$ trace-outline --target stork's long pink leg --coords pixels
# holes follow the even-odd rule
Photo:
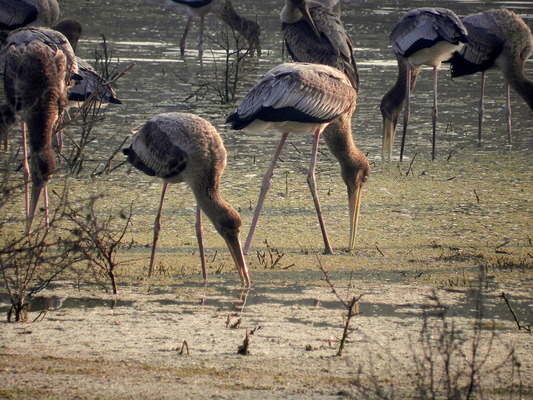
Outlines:
[[[161,214],[168,183],[164,182],[163,184],[159,207],[155,218],[154,225],[154,230],[152,247],[149,267],[148,276],[151,277],[153,272],[153,263],[154,265],[156,247],[158,239],[161,226]]]
[[[478,109],[478,141],[481,142],[482,138],[483,123],[484,111],[484,96],[485,90],[486,76],[486,72],[482,70],[481,77],[481,88],[480,99]]]
[[[320,129],[315,132],[311,158],[307,180],[308,185],[311,191],[321,230],[324,242],[326,254],[334,254],[330,244],[328,235],[327,233],[322,211],[318,196],[316,185],[316,178],[315,173],[318,148],[320,137]]]
[[[507,84],[506,87],[507,91],[506,96],[506,119],[507,123],[508,143],[511,144],[512,142],[512,123],[511,102],[511,88],[509,84]]]
[[[246,241],[243,250],[243,254],[247,254],[251,244],[253,237],[254,232],[257,225],[258,220],[266,195],[271,185],[271,181],[276,164],[285,142],[289,134],[290,133],[283,133],[279,142],[276,150],[271,161],[269,168],[263,178],[262,183],[260,194],[253,218]]]
[[[205,257],[205,253],[203,239],[202,217],[202,213],[201,209],[199,205],[197,205],[196,216],[196,224],[195,226],[196,230],[196,234],[198,243],[201,262],[202,274],[205,283],[207,280],[207,274]]]
[[[438,65],[433,67],[433,85],[434,83],[433,92],[434,98],[432,114],[432,160],[435,160],[436,152],[436,126],[438,114],[438,94],[437,90],[438,84]]]
[[[198,58],[202,58],[203,52],[203,40],[205,25],[204,20],[204,16],[202,15],[200,19],[199,34],[198,54]]]
[[[29,233],[30,227],[30,202],[29,198],[30,194],[30,190],[29,186],[30,182],[30,171],[28,161],[27,140],[26,135],[27,137],[26,130],[26,124],[22,121],[22,139],[23,161],[22,163],[23,167],[23,171],[25,183],[25,202],[26,224],[26,232]]]

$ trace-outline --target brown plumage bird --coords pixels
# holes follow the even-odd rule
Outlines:
[[[74,54],[66,38],[59,32],[45,28],[22,28],[11,32],[0,54],[0,65],[4,73],[4,87],[8,105],[2,110],[11,112],[11,116],[16,116],[22,121],[23,149],[23,164],[26,186],[26,231],[30,230],[40,193],[44,189],[45,218],[48,226],[48,202],[46,185],[55,169],[54,155],[52,149],[52,135],[57,122],[66,106],[67,89],[71,77],[76,74],[77,64]],[[29,156],[31,169],[28,165],[28,156],[26,148],[26,134],[29,140]],[[32,183],[31,200],[29,194],[29,186],[30,178]]]
[[[510,98],[510,88],[514,89],[525,101],[533,111],[533,80],[525,75],[524,70],[527,59],[531,56],[533,49],[533,35],[529,27],[520,16],[507,9],[495,9],[464,17],[462,21],[468,31],[468,40],[463,49],[453,55],[451,61],[452,78],[454,78],[481,72],[481,93],[478,111],[478,137],[481,141],[484,108],[483,104],[484,90],[487,70],[499,69],[502,73],[507,84],[507,123],[508,137],[510,142],[512,130]]]
[[[326,229],[316,187],[315,168],[320,137],[328,125],[335,125],[337,139],[341,135],[351,135],[351,117],[355,108],[357,94],[346,75],[332,67],[320,64],[298,63],[283,63],[267,72],[245,97],[235,112],[228,117],[226,122],[231,124],[232,129],[239,130],[246,129],[252,132],[266,129],[270,127],[277,129],[282,135],[272,159],[270,166],[263,178],[260,194],[244,249],[245,255],[249,249],[265,197],[270,187],[272,176],[279,156],[289,133],[304,134],[312,134],[314,139],[307,181],[312,194],[323,238],[326,253],[333,252]],[[348,186],[350,208],[350,238],[349,247],[352,248],[356,231],[360,208],[362,187],[369,175],[369,165],[365,157],[350,140],[336,140],[332,137],[328,144],[334,154],[346,157],[338,157],[343,177]]]
[[[239,214],[221,197],[219,189],[221,177],[226,165],[226,152],[221,138],[216,130],[208,121],[194,114],[180,113],[175,112],[157,115],[144,124],[135,134],[129,148],[124,150],[128,161],[136,168],[150,176],[155,176],[163,179],[163,186],[160,203],[154,226],[154,235],[149,273],[151,276],[156,246],[161,225],[161,212],[166,190],[168,184],[185,182],[191,189],[197,201],[197,220],[196,229],[204,279],[207,279],[202,233],[201,212],[206,214],[225,241],[236,265],[243,284],[249,286],[250,280],[247,267],[240,244],[239,233],[242,223]]]
[[[357,95],[359,88],[359,79],[354,50],[354,43],[345,28],[340,18],[340,4],[333,0],[287,0],[281,14],[282,29],[286,48],[294,61],[329,65],[343,72],[350,81]],[[339,162],[341,169],[341,175],[347,187],[349,209],[351,221],[348,249],[352,250],[355,244],[362,190],[363,185],[370,173],[370,166],[367,159],[355,144],[351,130],[351,124],[344,116],[326,127],[322,135],[329,149]]]

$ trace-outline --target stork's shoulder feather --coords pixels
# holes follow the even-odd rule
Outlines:
[[[148,175],[160,177],[164,179],[178,174],[183,171],[186,167],[188,159],[188,153],[178,144],[176,144],[168,133],[168,125],[162,120],[155,117],[147,122],[136,132],[129,149],[125,153],[128,157],[128,161],[135,167]]]
[[[355,107],[356,94],[354,89],[345,75],[336,69],[325,65],[301,63],[286,63],[278,66],[267,73],[262,78],[243,100],[233,117],[227,118],[230,123],[233,119],[248,120],[262,117],[257,116],[266,109],[276,110],[287,109],[293,109],[301,114],[305,114],[312,118],[319,120],[330,120],[350,109]]]

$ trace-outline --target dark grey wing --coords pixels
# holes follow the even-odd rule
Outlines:
[[[430,8],[420,8],[407,12],[391,32],[390,39],[395,53],[404,57],[408,57],[420,50],[431,47],[435,44],[441,41],[446,41],[452,44],[464,43],[468,41],[467,37],[468,35],[467,31],[460,19],[452,12],[446,9]]]
[[[451,74],[452,78],[476,73],[484,71],[492,67],[497,57],[501,54],[504,44],[504,40],[496,35],[491,33],[486,29],[469,24],[467,21],[463,21],[469,33],[469,41],[465,45],[461,51],[455,53],[450,61],[451,65]]]
[[[165,179],[170,179],[180,174],[187,167],[188,156],[186,152],[172,141],[165,132],[161,131],[158,125],[157,121],[151,120],[144,124],[141,128],[135,135],[129,149],[125,149],[123,153],[128,156],[127,160],[136,168],[148,175],[155,176]]]
[[[84,60],[76,56],[78,67],[78,75],[82,78],[75,81],[75,83],[68,91],[68,100],[74,102],[78,102],[82,103],[90,97],[96,91],[95,100],[103,104],[110,103],[121,104],[121,101],[116,97],[116,93],[110,85],[106,84],[104,80],[94,69],[91,65]]]
[[[16,0],[0,0],[0,29],[5,30],[13,30],[27,25],[35,21],[38,15],[38,9],[34,6],[22,0],[14,1]]]

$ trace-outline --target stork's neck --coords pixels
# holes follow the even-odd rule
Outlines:
[[[359,170],[368,164],[368,161],[363,153],[356,145],[353,138],[351,127],[351,115],[345,114],[334,121],[325,129],[322,135],[330,151],[337,159],[341,168],[341,174],[346,185],[351,178],[352,173]]]
[[[525,100],[529,107],[533,110],[533,80],[525,75],[523,69],[518,67],[512,68],[508,65],[503,71],[504,74],[509,85]]]
[[[405,100],[406,100],[407,76],[408,71],[410,71],[411,77],[410,92],[412,92],[414,88],[420,69],[420,67],[409,68],[402,59],[398,58],[398,72],[397,79],[394,85],[384,96],[381,103],[381,111],[384,117],[386,116],[392,120],[397,122],[397,118],[403,107]]]
[[[219,189],[219,177],[211,176],[202,180],[198,183],[191,187],[195,196],[197,203],[204,213],[211,221],[220,235],[221,233],[221,225],[226,221],[236,219],[235,214],[238,215],[229,203],[228,203],[221,197]],[[240,216],[238,219],[240,224]]]
[[[286,0],[285,6],[283,8],[280,14],[280,18],[282,23],[291,24],[295,23],[301,20],[303,16],[299,9],[293,5],[291,1],[290,0]]]

